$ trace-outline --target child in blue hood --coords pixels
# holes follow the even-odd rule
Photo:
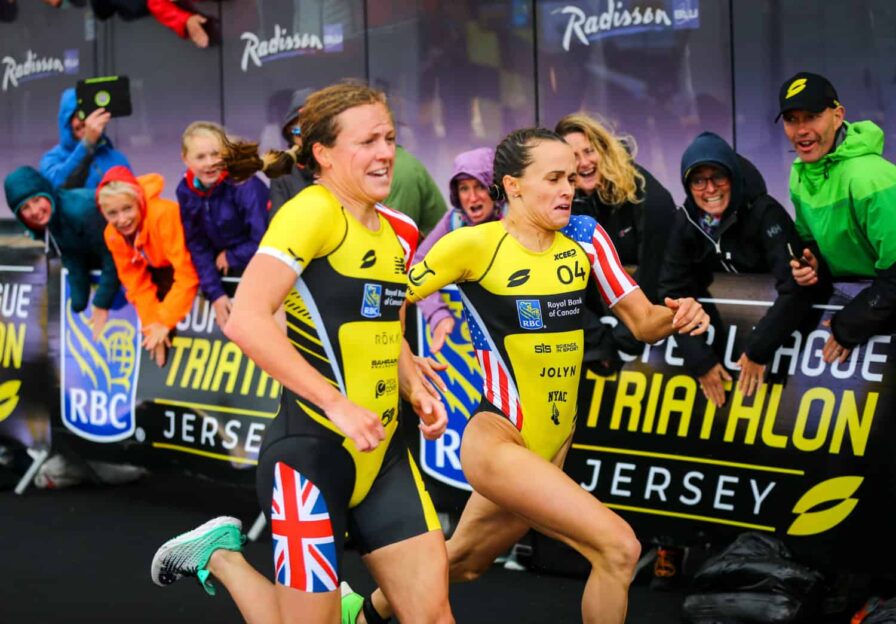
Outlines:
[[[40,173],[56,188],[95,188],[107,170],[114,166],[121,165],[130,169],[130,165],[124,154],[114,148],[104,131],[111,115],[103,109],[97,109],[82,120],[76,114],[77,103],[75,90],[71,88],[63,91],[60,102],[58,121],[60,143],[43,156],[40,163]]]
[[[95,268],[102,270],[100,280],[93,299],[92,324],[94,340],[98,338],[108,318],[108,312],[119,289],[119,281],[114,263],[103,239],[105,221],[97,209],[93,191],[86,189],[54,189],[52,184],[32,167],[22,166],[10,173],[4,181],[5,199],[17,218],[26,228],[33,238],[46,240],[48,249],[53,249],[61,255],[63,265],[68,271],[68,281],[71,294],[71,305],[74,312],[82,312],[87,306],[90,294],[90,271]]]

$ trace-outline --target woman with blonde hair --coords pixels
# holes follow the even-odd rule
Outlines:
[[[632,137],[618,137],[603,123],[583,113],[574,113],[561,118],[554,129],[573,149],[576,159],[576,190],[572,208],[573,214],[591,216],[605,229],[616,249],[623,265],[637,267],[634,276],[649,301],[658,301],[658,281],[669,228],[675,216],[676,208],[670,193],[645,169],[635,163],[636,143]],[[586,316],[586,364],[597,369],[620,367],[619,350],[637,355],[644,347],[623,324],[618,324],[611,330],[598,320],[607,312],[596,298],[590,296],[587,307],[589,312]]]
[[[638,265],[635,277],[642,290],[651,301],[656,301],[659,272],[669,225],[675,214],[675,204],[669,192],[645,169],[635,162],[636,144],[632,137],[618,137],[604,124],[582,112],[564,116],[554,128],[573,148],[576,158],[576,192],[573,205],[573,214],[583,214],[595,218],[608,233],[624,265]]]
[[[227,140],[224,129],[214,122],[198,121],[190,124],[182,135],[182,158],[187,170],[176,191],[186,241],[200,281],[200,289],[215,311],[217,324],[223,328],[227,321],[232,304],[222,282],[222,276],[237,276],[241,274],[256,251],[267,226],[268,188],[256,175],[238,183],[230,178],[222,166],[221,155]]]

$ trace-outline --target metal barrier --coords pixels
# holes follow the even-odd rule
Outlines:
[[[851,566],[865,566],[868,551],[880,552],[894,485],[893,413],[894,340],[883,335],[854,350],[845,364],[824,364],[819,353],[829,331],[820,325],[821,316],[838,308],[860,285],[846,283],[804,328],[778,349],[768,368],[768,379],[750,399],[733,390],[720,410],[706,402],[695,379],[685,372],[674,338],[647,347],[613,376],[603,377],[586,370],[575,437],[566,465],[567,473],[611,508],[623,515],[643,539],[659,537],[683,543],[729,537],[746,529],[775,533],[809,560],[819,557]],[[63,273],[45,260],[41,245],[0,248],[0,435],[46,450],[52,435],[86,458],[126,461],[153,468],[185,470],[245,485],[254,483],[253,469],[265,430],[276,411],[280,387],[220,333],[210,305],[199,296],[188,316],[178,325],[167,365],[161,369],[142,355],[135,311],[121,297],[98,341],[92,340],[87,314],[71,313]],[[465,324],[459,322],[438,358],[451,365],[443,375],[450,390],[444,399],[451,413],[448,433],[438,442],[419,441],[418,461],[436,492],[468,489],[459,462],[462,431],[469,413],[478,404],[479,372]],[[760,277],[718,276],[706,305],[715,305],[725,324],[707,335],[731,372],[751,329],[775,298],[771,281]],[[421,320],[417,334],[422,352],[428,352],[428,333]],[[449,305],[460,315],[459,297],[448,290]]]

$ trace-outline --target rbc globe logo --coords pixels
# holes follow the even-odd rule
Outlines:
[[[539,300],[516,300],[519,323],[521,328],[529,330],[538,330],[544,327],[541,308]]]
[[[93,306],[80,313],[74,313],[71,308],[67,276],[67,271],[62,272],[62,316],[61,357],[62,417],[64,425],[78,436],[96,442],[115,442],[131,437],[136,429],[134,410],[139,350],[139,324],[134,308],[127,304],[120,291],[101,335],[94,341],[88,315]]]
[[[361,309],[361,315],[367,318],[377,318],[381,316],[382,285],[378,284],[365,283]]]

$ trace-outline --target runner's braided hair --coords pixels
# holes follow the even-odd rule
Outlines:
[[[297,161],[298,145],[286,150],[271,150],[262,156],[258,155],[258,143],[245,140],[226,138],[223,144],[222,155],[223,165],[234,182],[239,183],[248,179],[260,171],[270,178],[274,178],[286,175],[292,171]]]
[[[346,110],[368,104],[382,104],[388,108],[385,96],[382,92],[355,81],[345,81],[324,88],[311,94],[307,99],[301,109],[298,122],[302,132],[302,144],[283,151],[272,150],[259,157],[257,143],[239,140],[229,140],[225,142],[222,157],[224,165],[233,181],[240,182],[261,171],[272,178],[287,174],[298,164],[313,174],[319,174],[320,168],[313,154],[313,146],[318,143],[328,147],[333,147],[341,130],[337,117]]]

